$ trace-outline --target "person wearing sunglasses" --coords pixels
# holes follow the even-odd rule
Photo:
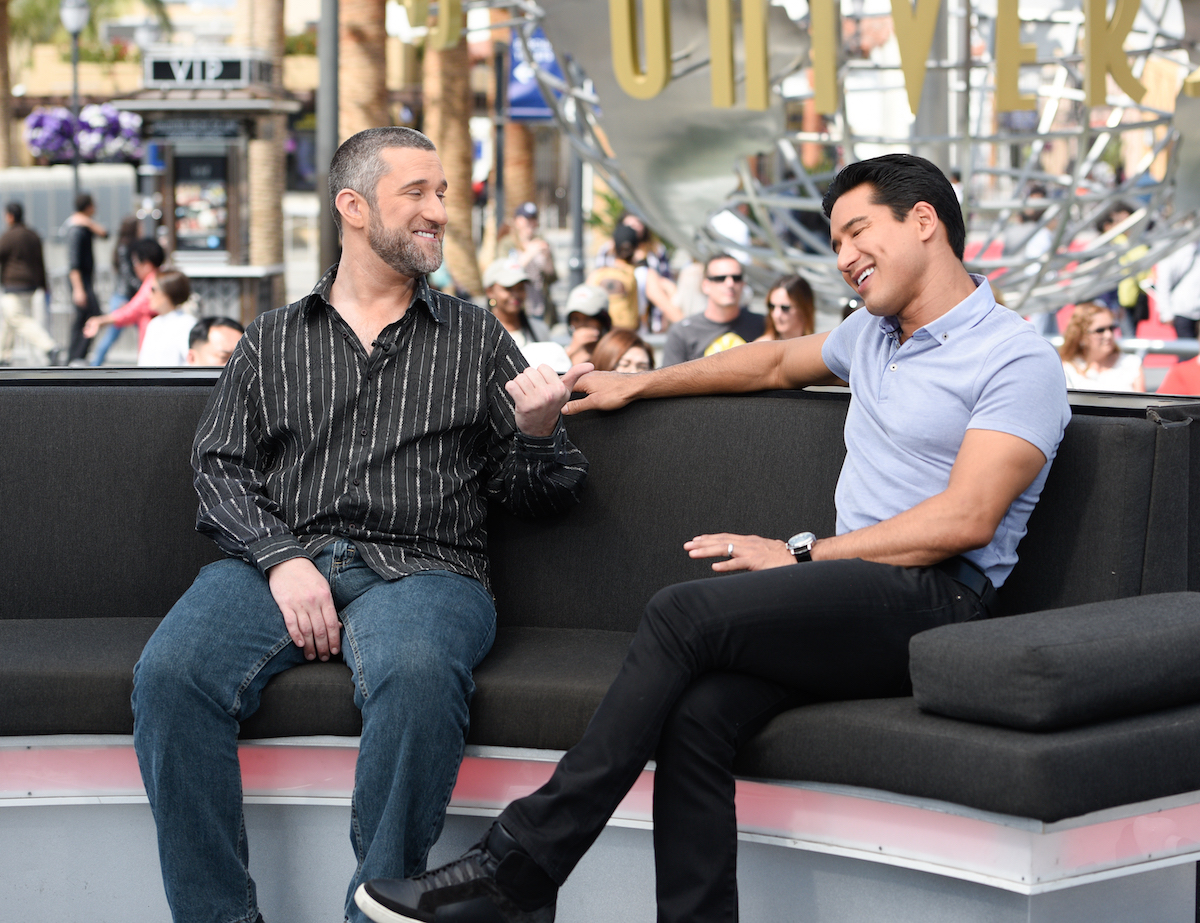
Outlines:
[[[708,299],[703,313],[685,318],[670,328],[663,354],[664,367],[714,354],[752,341],[761,336],[764,330],[764,318],[742,307],[745,279],[742,264],[729,254],[721,254],[708,259],[700,290]]]
[[[764,332],[759,341],[783,340],[815,333],[815,314],[813,292],[807,281],[798,275],[787,275],[776,280],[768,291],[766,299],[767,312]]]
[[[1146,388],[1141,362],[1136,356],[1121,353],[1116,341],[1119,325],[1113,313],[1099,303],[1087,302],[1077,306],[1067,325],[1059,352],[1062,360],[1068,388],[1080,390],[1127,391],[1145,392]]]

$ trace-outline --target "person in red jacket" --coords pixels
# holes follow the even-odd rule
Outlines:
[[[139,352],[149,323],[158,313],[154,307],[151,292],[154,280],[165,259],[165,254],[160,244],[152,238],[144,238],[135,242],[131,249],[131,255],[134,271],[142,283],[136,294],[124,305],[111,312],[89,318],[84,326],[83,333],[89,339],[96,336],[102,327],[110,324],[121,328],[137,324]],[[95,360],[93,364],[100,365]]]

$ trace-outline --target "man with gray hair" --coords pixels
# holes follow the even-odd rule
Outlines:
[[[197,430],[192,459],[200,502],[197,526],[228,555],[203,570],[152,636],[134,672],[134,742],[157,829],[165,889],[175,922],[254,923],[262,918],[248,868],[237,743],[240,722],[255,712],[269,678],[308,661],[345,659],[363,722],[352,803],[351,837],[358,864],[347,893],[346,918],[357,923],[364,917],[348,898],[366,878],[417,874],[438,835],[463,752],[474,669],[493,644],[496,611],[488,587],[485,517],[489,499],[528,517],[559,511],[576,502],[586,475],[586,460],[566,437],[559,414],[575,380],[591,366],[577,365],[561,379],[545,366],[530,370],[513,341],[489,311],[431,289],[425,277],[441,264],[446,180],[432,142],[411,128],[379,128],[357,134],[341,145],[330,167],[331,204],[343,238],[342,256],[307,297],[256,319],[234,349]]]

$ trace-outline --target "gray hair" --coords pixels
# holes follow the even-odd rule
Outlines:
[[[426,135],[414,129],[400,126],[388,126],[364,130],[352,136],[340,145],[331,162],[328,175],[328,193],[334,220],[340,235],[343,222],[336,206],[337,194],[344,189],[351,189],[364,197],[372,209],[377,205],[376,191],[379,182],[391,169],[379,154],[382,150],[390,148],[406,148],[435,151],[435,146]]]

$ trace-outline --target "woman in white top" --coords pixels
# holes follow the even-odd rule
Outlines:
[[[151,306],[159,313],[149,323],[138,354],[137,364],[141,366],[170,367],[186,365],[190,331],[198,319],[190,309],[191,287],[188,277],[178,270],[160,270],[152,283],[150,294]]]
[[[1121,353],[1114,338],[1119,328],[1113,313],[1093,301],[1077,305],[1064,332],[1064,341],[1059,350],[1063,363],[1068,388],[1080,390],[1129,391],[1145,392],[1145,381],[1140,360],[1135,356]]]

